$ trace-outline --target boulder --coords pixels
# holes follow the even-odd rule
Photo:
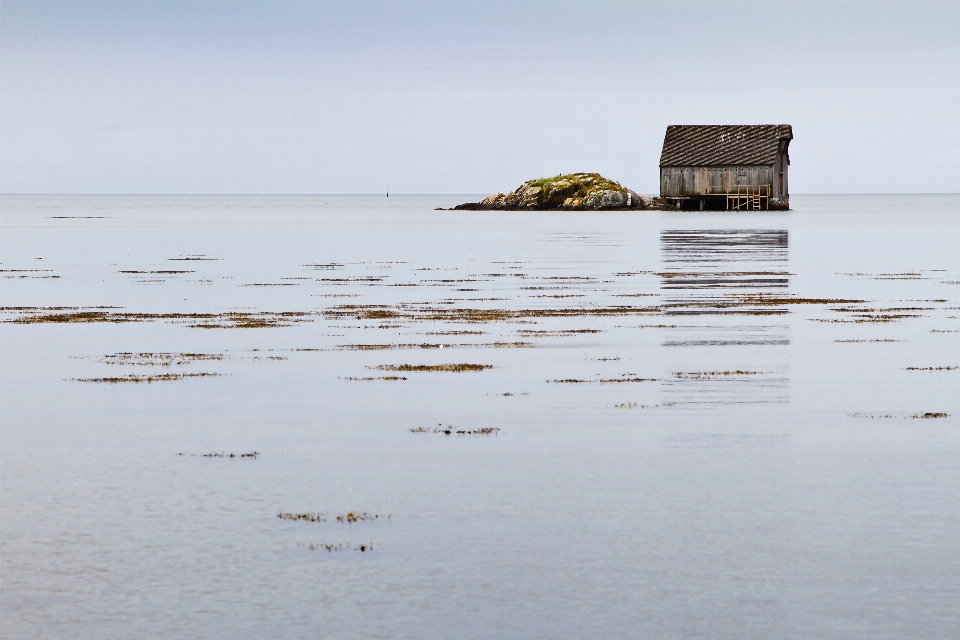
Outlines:
[[[517,194],[520,198],[520,203],[519,205],[521,208],[536,209],[540,208],[540,197],[543,190],[542,187],[538,186],[524,185],[517,192]]]
[[[605,190],[600,193],[600,208],[621,208],[625,206],[627,198],[625,191]]]
[[[480,208],[488,210],[495,209],[505,209],[505,196],[502,192],[500,193],[492,194],[486,197],[480,204]]]

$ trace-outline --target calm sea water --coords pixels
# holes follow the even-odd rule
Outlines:
[[[411,638],[943,638],[960,636],[960,295],[960,196],[795,196],[790,213],[682,212],[543,213],[434,211],[471,197],[2,197],[0,367],[2,636],[12,638],[250,637]],[[468,371],[416,370],[445,364],[490,366]],[[319,513],[321,521],[279,519],[277,515]]]

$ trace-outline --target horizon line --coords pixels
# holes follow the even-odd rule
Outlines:
[[[328,197],[346,196],[351,197],[391,197],[381,193],[249,193],[153,193],[145,192],[123,193],[85,192],[66,192],[62,193],[40,192],[0,192],[0,197],[11,196],[100,196],[123,197],[135,196],[168,197],[221,197],[228,196],[257,197],[274,196],[291,197],[295,196]],[[960,191],[951,192],[823,192],[793,193],[792,196],[840,196],[863,195],[958,195]],[[490,195],[484,192],[464,192],[454,193],[394,193],[393,196],[465,196]],[[662,196],[642,193],[640,195],[658,198]]]

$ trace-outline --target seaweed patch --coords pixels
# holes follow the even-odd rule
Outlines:
[[[252,451],[252,452],[236,454],[232,452],[228,454],[224,452],[220,452],[218,453],[214,452],[202,454],[199,454],[199,457],[210,458],[226,458],[231,459],[236,458],[245,459],[255,459],[261,454],[257,451]],[[186,456],[187,454],[182,453],[178,453],[177,456]],[[198,454],[189,454],[192,457],[198,457]]]
[[[112,383],[110,384],[129,383],[147,383],[177,381],[189,378],[212,377],[222,377],[224,374],[205,372],[203,373],[168,373],[152,375],[133,375],[113,377],[89,378],[78,378],[73,380],[79,382]]]
[[[371,543],[350,545],[346,544],[308,543],[298,542],[296,547],[311,550],[321,550],[329,552],[349,551],[370,552],[374,551],[374,545]]]
[[[923,367],[906,367],[905,370],[910,371],[948,371],[960,369],[960,366],[949,366]]]
[[[475,429],[458,429],[452,425],[443,426],[442,424],[438,424],[437,427],[421,427],[408,429],[412,433],[431,433],[448,435],[493,435],[501,429],[494,427],[486,427]]]
[[[167,352],[121,352],[103,356],[99,361],[105,364],[115,365],[158,366],[186,365],[198,361],[222,361],[230,358],[225,354],[212,354],[185,352],[181,353]]]
[[[263,328],[292,326],[293,323],[312,322],[309,318],[312,314],[308,312],[240,312],[206,313],[138,313],[117,311],[115,307],[55,307],[41,308],[1,308],[3,312],[16,311],[20,314],[16,317],[2,322],[18,324],[107,323],[113,324],[139,322],[164,321],[184,324],[191,328],[215,329],[224,328]]]
[[[393,517],[389,514],[384,515],[378,514],[373,514],[366,512],[359,512],[351,511],[346,513],[336,514],[324,512],[311,512],[303,513],[281,512],[277,514],[277,518],[283,520],[313,522],[311,523],[326,522],[330,520],[342,523],[352,524],[358,522],[371,521],[383,518],[387,519]]]
[[[427,365],[411,365],[407,364],[395,365],[380,365],[372,368],[385,371],[408,372],[455,372],[480,371],[493,368],[493,365],[460,363],[448,363],[450,364]]]
[[[675,378],[682,379],[708,379],[720,377],[739,376],[759,375],[759,372],[753,371],[731,370],[713,371],[689,372],[677,372],[673,374]]]

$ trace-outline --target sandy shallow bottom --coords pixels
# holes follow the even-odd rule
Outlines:
[[[796,196],[790,213],[438,212],[471,196],[373,197],[2,197],[0,353],[0,607],[3,637],[672,638],[947,638],[960,632],[960,196]]]

